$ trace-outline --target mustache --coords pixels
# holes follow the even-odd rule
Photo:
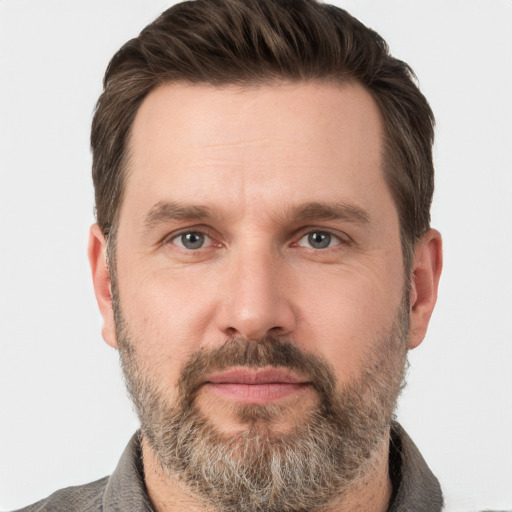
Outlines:
[[[336,386],[336,378],[333,370],[327,362],[316,354],[304,352],[291,339],[268,335],[258,340],[235,337],[230,338],[222,345],[215,348],[203,348],[193,354],[182,370],[178,386],[181,396],[186,397],[191,403],[205,379],[205,375],[212,372],[225,370],[234,367],[258,368],[271,367],[287,369],[307,379],[310,384],[323,396],[331,396]]]

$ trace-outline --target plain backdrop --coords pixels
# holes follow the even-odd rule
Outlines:
[[[94,221],[88,138],[93,107],[101,89],[101,80],[110,56],[170,4],[162,0],[0,0],[0,509],[8,510],[39,500],[60,487],[88,482],[111,473],[137,422],[125,393],[116,353],[103,342],[86,256],[88,226]],[[448,511],[459,512],[487,509],[512,509],[512,99],[512,0],[341,0],[337,2],[384,36],[395,55],[412,65],[437,117],[436,162],[437,181],[432,224],[444,234],[445,264],[438,303],[425,343],[411,354],[408,386],[401,399],[397,416],[419,447],[445,489]]]

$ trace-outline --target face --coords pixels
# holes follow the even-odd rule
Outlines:
[[[146,425],[160,425],[145,432],[164,452],[166,435],[176,438],[175,424],[162,435],[167,426],[193,411],[196,427],[205,427],[200,436],[222,444],[249,434],[270,446],[280,439],[299,439],[322,411],[338,424],[351,407],[362,439],[384,438],[399,387],[407,346],[408,316],[420,296],[413,276],[411,297],[404,290],[405,281],[397,211],[382,174],[382,125],[378,108],[371,97],[361,86],[306,83],[244,88],[176,84],[164,85],[151,92],[139,109],[132,129],[126,186],[116,235],[115,323],[111,308],[104,305],[104,338],[112,345],[120,344],[129,384],[136,401],[156,404],[152,411],[139,402],[141,416],[156,414]],[[99,302],[109,294],[107,281],[94,280]],[[361,416],[372,416],[372,405],[381,403],[377,421],[358,418],[358,403]],[[374,440],[360,449],[368,460],[376,448]],[[422,325],[412,324],[416,337],[422,337]],[[359,436],[349,429],[344,435]]]
[[[116,262],[120,304],[134,338],[144,340],[143,352],[158,383],[169,392],[172,403],[182,367],[198,349],[217,347],[233,336],[257,340],[269,333],[291,337],[300,349],[320,355],[333,365],[340,387],[358,377],[361,363],[375,339],[390,329],[403,296],[404,278],[397,212],[381,171],[382,129],[379,111],[369,95],[359,86],[289,85],[244,90],[211,88],[206,86],[168,85],[153,91],[142,104],[133,126],[128,174],[117,236]],[[202,393],[204,408],[208,405],[213,423],[225,431],[238,429],[237,421],[228,414],[225,405],[241,400],[238,390],[211,386]],[[312,394],[306,389],[283,399],[306,403]]]

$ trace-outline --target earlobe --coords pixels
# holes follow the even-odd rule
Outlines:
[[[112,304],[111,281],[106,258],[106,240],[99,226],[95,224],[90,227],[88,253],[96,299],[103,319],[102,335],[107,344],[117,349],[117,341]]]
[[[442,268],[442,239],[440,233],[433,229],[431,229],[425,233],[417,244],[415,248],[410,295],[410,323],[409,348],[416,348],[424,339],[427,329],[437,298],[438,286]]]

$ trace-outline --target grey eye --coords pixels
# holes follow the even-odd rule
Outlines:
[[[202,248],[206,244],[210,242],[210,237],[202,233],[198,232],[187,232],[179,235],[173,239],[173,243],[179,246],[189,250],[196,250]]]
[[[321,232],[316,232],[308,234],[308,241],[312,248],[322,249],[329,246],[331,241],[331,236],[329,233]]]
[[[332,246],[341,243],[341,240],[336,236],[328,232],[324,231],[314,231],[305,235],[299,240],[298,245],[302,247],[306,247],[316,249],[324,249]]]

